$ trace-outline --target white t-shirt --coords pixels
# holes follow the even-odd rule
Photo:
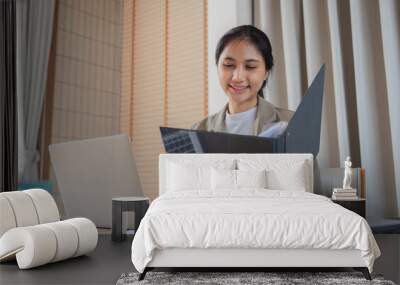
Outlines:
[[[225,121],[227,132],[230,133],[245,135],[253,135],[254,125],[255,117],[256,119],[257,106],[256,106],[246,111],[233,114],[229,114],[227,111]]]

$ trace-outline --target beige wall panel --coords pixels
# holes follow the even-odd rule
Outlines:
[[[125,133],[131,136],[132,119],[131,115],[132,107],[132,99],[133,91],[132,93],[133,79],[133,14],[134,4],[133,0],[125,0],[123,3],[123,14],[122,37],[122,51],[121,74],[121,93],[120,116],[120,129],[121,133]]]
[[[145,195],[153,199],[158,196],[158,156],[163,150],[160,138],[159,130],[159,126],[163,125],[164,109],[164,65],[165,67],[164,43],[162,39],[165,37],[165,2],[157,0],[141,0],[135,1],[134,24],[133,57],[133,116],[133,130],[132,137],[135,156],[143,188]]]
[[[195,122],[204,117],[204,105],[207,89],[205,85],[206,67],[206,60],[207,43],[205,37],[205,29],[207,24],[205,23],[204,10],[205,1],[191,0],[177,0],[173,1],[169,1],[168,34],[168,80],[167,84],[168,88],[168,118],[168,126],[188,128]]]
[[[121,19],[121,0],[113,0],[96,2],[90,1],[70,1],[60,0],[58,7],[57,40],[56,61],[55,70],[56,74],[53,110],[51,143],[117,134],[120,130],[119,123],[119,116],[121,73]]]
[[[207,112],[207,38],[206,21],[207,1],[189,0],[172,0],[168,1],[150,0],[124,0],[124,6],[123,29],[122,90],[120,113],[120,122],[121,131],[130,134],[140,177],[143,185],[144,194],[152,199],[158,196],[158,155],[164,152],[159,131],[159,126],[165,125],[177,127],[189,127],[196,121],[204,117]]]

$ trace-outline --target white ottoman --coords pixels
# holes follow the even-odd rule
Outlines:
[[[18,265],[20,269],[26,269],[78,256],[83,255],[95,249],[98,239],[98,233],[95,224],[91,221],[85,218],[76,218],[63,221],[59,221],[59,213],[56,205],[52,197],[47,191],[40,189],[33,189],[25,191],[5,192],[0,193],[0,262],[16,258]]]

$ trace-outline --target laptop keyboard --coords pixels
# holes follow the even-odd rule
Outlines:
[[[164,145],[167,153],[195,153],[195,150],[192,142],[188,134],[184,132],[175,132],[170,134],[163,136]]]

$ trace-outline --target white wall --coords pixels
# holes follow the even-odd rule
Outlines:
[[[225,104],[227,100],[226,96],[220,86],[218,78],[217,69],[215,62],[215,51],[218,41],[222,35],[230,29],[238,25],[251,24],[251,0],[214,0],[212,1],[208,1],[208,110],[209,114],[217,113]]]

